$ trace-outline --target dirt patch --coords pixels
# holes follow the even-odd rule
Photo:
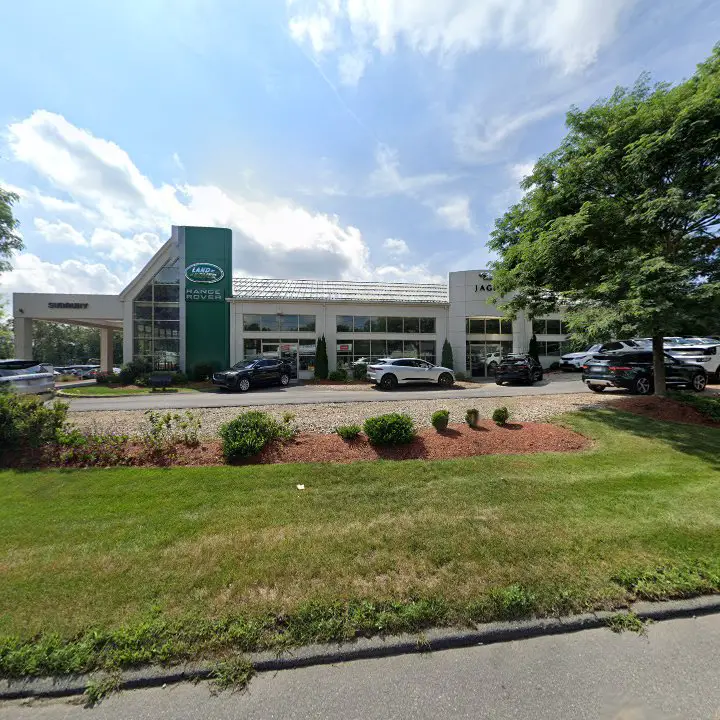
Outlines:
[[[433,429],[422,430],[411,444],[386,448],[372,446],[364,435],[352,441],[345,441],[335,434],[319,434],[302,433],[292,441],[267,447],[254,462],[261,463],[318,462],[338,462],[343,463],[381,459],[444,459],[492,454],[522,454],[540,452],[559,452],[576,451],[589,447],[589,441],[584,437],[568,429],[551,424],[529,423],[512,423],[500,428],[488,420],[480,424],[477,429],[471,429],[466,425],[450,425],[446,431],[438,432]]]
[[[672,399],[652,396],[653,397],[626,397],[608,402],[608,406],[632,413],[658,420],[677,423],[691,424],[712,427],[720,427],[720,425],[706,418],[694,408],[685,404]]]

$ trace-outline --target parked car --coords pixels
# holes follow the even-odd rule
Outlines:
[[[436,366],[426,361],[415,358],[385,358],[374,362],[367,368],[367,378],[386,390],[393,390],[400,384],[435,383],[443,387],[451,387],[455,381],[455,375],[451,369],[440,366]]]
[[[32,360],[9,359],[11,360],[0,360],[0,386],[20,394],[39,394],[53,391],[55,384],[54,369],[52,365]]]
[[[287,387],[291,378],[291,368],[289,364],[278,358],[259,358],[237,362],[230,370],[213,373],[212,380],[213,384],[225,389],[246,392],[252,387],[276,384]]]
[[[669,346],[665,345],[666,352],[675,357],[685,361],[702,365],[705,369],[709,377],[715,382],[720,383],[720,341],[713,341],[709,339],[702,339],[703,341],[695,344],[683,343]]]
[[[592,345],[587,350],[576,352],[563,354],[560,361],[560,369],[564,371],[580,371],[585,364],[594,354],[615,351],[628,350],[640,348],[645,346],[644,340],[620,340]]]
[[[543,369],[540,363],[534,358],[528,354],[510,354],[503,357],[497,368],[496,375],[496,384],[501,385],[505,382],[519,382],[531,385],[543,379]]]
[[[635,394],[644,395],[651,394],[654,390],[653,354],[651,350],[644,349],[639,351],[624,351],[601,354],[594,356],[583,370],[582,380],[593,392],[602,392],[608,387],[624,388]],[[671,387],[685,386],[699,392],[705,389],[707,382],[707,372],[701,365],[681,360],[665,352],[666,384]]]
[[[485,362],[487,370],[487,374],[492,375],[496,373],[498,367],[502,360],[502,355],[498,352],[490,352],[486,357]]]

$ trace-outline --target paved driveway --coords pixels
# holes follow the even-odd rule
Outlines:
[[[276,387],[255,390],[245,393],[212,392],[208,393],[177,393],[127,396],[111,398],[80,398],[69,401],[73,411],[217,408],[222,407],[246,407],[266,405],[292,405],[381,401],[444,399],[457,399],[479,397],[509,397],[531,395],[569,394],[586,391],[580,380],[580,376],[573,374],[553,375],[532,387],[524,386],[497,386],[493,381],[473,384],[465,389],[440,390],[435,387],[405,386],[391,392],[376,390],[347,390],[308,385],[291,386],[287,388]]]

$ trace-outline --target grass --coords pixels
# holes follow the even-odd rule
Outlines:
[[[204,385],[202,388],[189,386],[177,387],[171,387],[164,390],[154,390],[151,388],[145,388],[99,385],[100,384],[61,389],[65,395],[76,397],[116,397],[130,395],[144,395],[156,393],[180,393],[210,391]]]
[[[647,622],[642,619],[634,613],[630,612],[626,613],[618,613],[611,616],[607,621],[608,627],[614,632],[619,634],[623,632],[633,632],[640,635],[647,635]]]
[[[637,597],[657,599],[720,591],[720,429],[662,423],[608,409],[564,417],[563,423],[595,439],[593,448],[583,453],[480,457],[447,461],[382,461],[345,465],[275,465],[243,467],[0,472],[0,675],[62,674],[100,668],[109,671],[141,663],[222,657],[263,648],[281,649],[314,641],[334,641],[378,633],[419,632],[433,626],[618,607]]]

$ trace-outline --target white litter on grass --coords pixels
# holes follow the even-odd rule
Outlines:
[[[296,486],[298,490],[303,490],[305,489],[305,485],[303,484],[297,484]]]

